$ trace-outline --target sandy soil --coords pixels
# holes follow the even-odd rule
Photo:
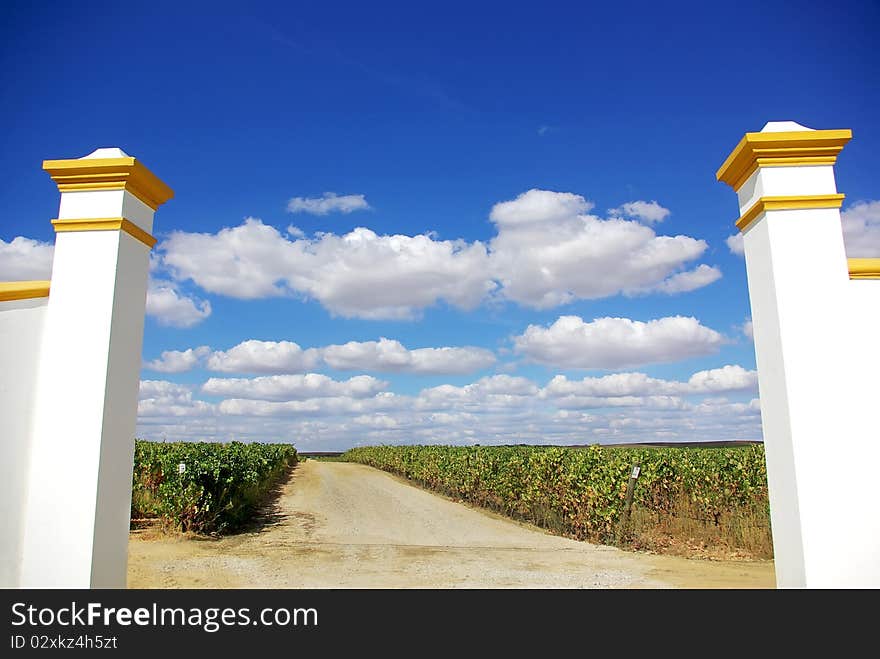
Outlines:
[[[685,588],[772,588],[775,582],[772,562],[720,562],[633,553],[558,537],[531,526],[455,502],[407,484],[401,479],[363,465],[308,460],[297,467],[270,514],[254,530],[215,540],[163,535],[154,531],[133,531],[129,541],[129,588]]]

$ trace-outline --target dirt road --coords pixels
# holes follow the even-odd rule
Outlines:
[[[260,529],[216,540],[165,536],[143,531],[132,533],[129,545],[129,588],[533,588],[751,588],[774,587],[773,563],[712,562],[667,556],[642,555],[553,536],[534,527],[451,501],[410,485],[393,476],[362,465],[311,461],[300,464],[284,487],[273,514]]]

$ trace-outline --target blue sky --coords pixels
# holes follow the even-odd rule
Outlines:
[[[39,163],[116,145],[140,159],[175,190],[175,198],[157,212],[144,350],[138,435],[153,438],[289,441],[313,451],[376,443],[571,443],[761,438],[753,346],[744,325],[750,316],[743,258],[728,246],[737,212],[734,192],[715,180],[715,171],[742,135],[774,120],[793,120],[813,128],[852,128],[854,135],[836,169],[850,255],[880,255],[880,137],[876,3],[766,2],[711,6],[707,3],[445,3],[424,8],[418,3],[150,3],[150,7],[97,3],[4,3],[0,51],[3,141],[0,158],[0,279],[49,278],[58,193]]]

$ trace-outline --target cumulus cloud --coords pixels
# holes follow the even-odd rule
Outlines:
[[[288,212],[295,213],[306,213],[316,215],[325,215],[335,212],[346,214],[359,210],[371,209],[363,194],[338,195],[333,192],[326,192],[320,197],[315,198],[295,197],[289,200],[287,207]]]
[[[689,393],[712,393],[757,390],[758,379],[756,370],[747,370],[738,365],[726,365],[720,368],[700,371],[692,375],[688,382]]]
[[[753,328],[753,324],[751,318],[748,318],[743,324],[741,328],[743,334],[750,339],[754,340]]]
[[[341,345],[330,345],[320,350],[323,360],[328,366],[340,370],[369,370],[385,372],[405,372],[423,374],[461,374],[474,372],[490,366],[497,360],[491,351],[475,347],[449,347],[408,349],[399,342],[382,337],[379,341],[356,342],[352,341]]]
[[[206,360],[206,367],[212,371],[238,373],[294,373],[307,371],[315,367],[321,357],[316,349],[303,350],[297,343],[288,341],[273,341],[247,340],[226,351],[215,351]]]
[[[250,379],[238,378],[209,378],[202,387],[202,392],[209,395],[271,401],[284,401],[331,397],[340,397],[363,398],[373,396],[387,388],[388,383],[366,375],[357,376],[345,381],[338,381],[321,374],[310,373],[303,375],[280,375],[264,376]]]
[[[725,339],[721,334],[701,324],[696,318],[679,316],[661,318],[647,322],[637,321],[626,318],[598,318],[588,323],[578,316],[561,316],[551,326],[530,325],[522,335],[513,337],[514,350],[534,362],[566,368],[613,369],[656,363],[666,363],[717,352]]]
[[[435,409],[456,408],[468,410],[479,410],[518,407],[535,400],[540,389],[531,381],[526,378],[500,374],[482,378],[474,383],[463,386],[443,385],[422,390],[415,403],[416,409]]]
[[[756,416],[760,415],[760,403],[758,399],[754,398],[747,402],[731,402],[724,398],[718,398],[716,399],[707,399],[701,402],[692,408],[693,413],[697,415],[712,416],[717,416],[724,415],[730,417],[741,417]]]
[[[139,384],[139,400],[156,399],[160,399],[179,402],[191,399],[191,391],[186,386],[163,380],[141,380]]]
[[[163,262],[178,279],[191,279],[205,290],[243,299],[299,294],[316,299],[330,311],[341,316],[377,319],[409,319],[417,317],[421,310],[442,300],[458,308],[469,309],[476,307],[495,286],[487,274],[487,250],[482,243],[436,240],[428,235],[378,235],[366,228],[358,228],[341,236],[329,233],[310,238],[286,239],[275,228],[249,217],[242,225],[212,234],[173,233],[160,247],[163,252]]]
[[[548,223],[564,222],[572,217],[589,212],[595,205],[583,197],[572,193],[533,189],[519,195],[515,200],[500,202],[494,205],[490,213],[490,220],[500,227],[510,227]]]
[[[14,238],[8,243],[0,238],[0,281],[50,280],[51,276],[54,245],[52,244],[19,236]]]
[[[217,407],[220,413],[226,415],[268,417],[275,416],[297,416],[301,415],[349,417],[366,413],[374,413],[399,407],[399,397],[390,393],[383,393],[370,398],[357,398],[349,396],[331,396],[293,400],[272,400],[235,398],[223,400]]]
[[[717,267],[701,264],[695,269],[675,274],[671,276],[653,288],[653,290],[671,294],[692,291],[708,285],[722,277],[722,273]]]
[[[689,407],[681,397],[656,395],[652,396],[629,396],[603,397],[570,395],[558,399],[554,401],[555,406],[561,409],[599,409],[603,408],[632,407],[651,410],[683,410]]]
[[[296,259],[295,242],[286,241],[275,228],[265,225],[258,219],[248,218],[238,227],[221,229],[217,234],[173,232],[168,239],[158,245],[158,249],[162,254],[161,263],[178,279],[191,279],[204,290],[241,299],[253,299],[282,295],[287,291],[283,283],[285,264]]]
[[[171,350],[162,352],[160,358],[148,362],[144,364],[145,368],[158,372],[167,373],[179,373],[191,370],[201,363],[204,359],[211,351],[210,347],[206,346],[201,346],[196,348],[192,348],[182,351]]]
[[[148,285],[146,301],[146,314],[155,318],[160,325],[181,328],[191,327],[205,320],[211,313],[211,306],[209,301],[192,298],[180,292],[175,283],[151,279]]]
[[[609,213],[614,216],[620,216],[638,219],[651,224],[657,222],[661,222],[671,214],[670,210],[661,206],[658,202],[654,201],[648,202],[640,200],[626,203],[614,209],[609,209]]]
[[[398,341],[382,337],[379,341],[351,342],[323,347],[303,349],[296,342],[250,340],[244,341],[225,351],[212,351],[205,346],[184,351],[164,351],[161,358],[144,363],[146,367],[159,372],[178,373],[203,365],[210,370],[231,373],[299,373],[311,370],[323,364],[333,369],[441,375],[468,374],[489,367],[496,363],[496,356],[489,350],[472,346],[456,347],[435,347],[408,349]]]
[[[846,250],[848,258],[880,258],[880,200],[858,202],[841,213],[841,217]]]
[[[529,379],[504,375],[485,377],[464,386],[443,385],[424,389],[415,396],[401,395],[384,390],[378,380],[335,381],[319,377],[308,383],[310,376],[209,380],[205,388],[220,395],[232,395],[216,404],[194,400],[190,387],[164,381],[143,381],[138,436],[175,439],[288,441],[294,437],[299,448],[333,450],[361,444],[394,443],[492,444],[527,443],[581,444],[595,442],[760,439],[760,408],[757,399],[737,399],[725,397],[754,392],[754,372],[733,365],[695,373],[685,381],[665,380],[638,373],[623,373],[571,382],[563,376],[554,377],[543,389]]]
[[[674,396],[757,390],[757,372],[753,370],[749,371],[738,365],[726,365],[720,368],[700,371],[693,374],[687,382],[652,378],[643,373],[617,373],[599,377],[586,377],[581,380],[573,381],[562,375],[555,376],[542,390],[542,396],[551,398],[570,397],[614,398],[619,397]]]
[[[744,256],[744,239],[743,234],[738,232],[738,233],[731,235],[726,239],[726,243],[731,253],[741,256]]]
[[[684,383],[652,378],[642,373],[616,373],[597,378],[587,377],[578,381],[573,381],[562,375],[555,376],[543,389],[542,394],[551,397],[576,396],[605,397],[655,395],[664,394],[681,394],[686,386]]]
[[[513,200],[496,204],[489,216],[499,231],[490,243],[492,274],[502,285],[501,296],[525,306],[543,309],[583,299],[595,299],[620,294],[639,294],[650,292],[675,293],[705,285],[718,278],[721,273],[715,268],[701,267],[686,276],[679,276],[686,263],[699,257],[707,248],[706,242],[686,236],[657,236],[651,228],[641,223],[620,218],[602,219],[587,213],[594,205],[579,195],[541,190],[530,190]]]
[[[604,220],[589,213],[594,203],[574,193],[532,189],[510,200],[495,204],[489,215],[497,231],[488,246],[479,241],[441,240],[432,234],[406,235],[379,235],[363,226],[341,235],[322,233],[309,237],[293,226],[285,234],[255,218],[247,218],[240,226],[222,229],[215,234],[175,232],[159,246],[162,264],[178,280],[190,279],[207,291],[245,300],[275,296],[300,296],[316,300],[335,315],[373,319],[415,319],[426,308],[442,302],[468,311],[494,295],[533,308],[546,308],[582,299],[595,299],[618,294],[679,293],[710,284],[722,275],[717,268],[704,264],[686,268],[708,248],[706,242],[685,235],[659,236],[642,222],[616,217]],[[669,212],[653,202],[631,202],[620,207],[642,221]]]
[[[163,380],[141,380],[139,390],[138,419],[150,417],[181,417],[198,416],[213,413],[214,409],[213,405],[204,401],[193,399],[192,392],[187,386]]]
[[[395,417],[380,412],[379,414],[369,415],[361,415],[353,418],[352,421],[357,424],[374,428],[387,429],[398,427],[399,423]]]

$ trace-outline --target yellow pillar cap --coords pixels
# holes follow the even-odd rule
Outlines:
[[[126,154],[120,149],[99,149],[89,155],[79,159],[53,160],[43,160],[43,169],[47,171],[61,192],[100,190],[126,190],[155,210],[174,196],[173,190],[152,173],[142,162]]]
[[[837,156],[852,136],[851,129],[821,130],[812,130],[790,122],[771,122],[762,132],[747,132],[716,173],[717,179],[731,186],[734,190],[738,190],[759,167],[770,166],[802,166],[831,165],[835,164]],[[784,127],[803,128],[803,130],[778,130],[773,124]]]

